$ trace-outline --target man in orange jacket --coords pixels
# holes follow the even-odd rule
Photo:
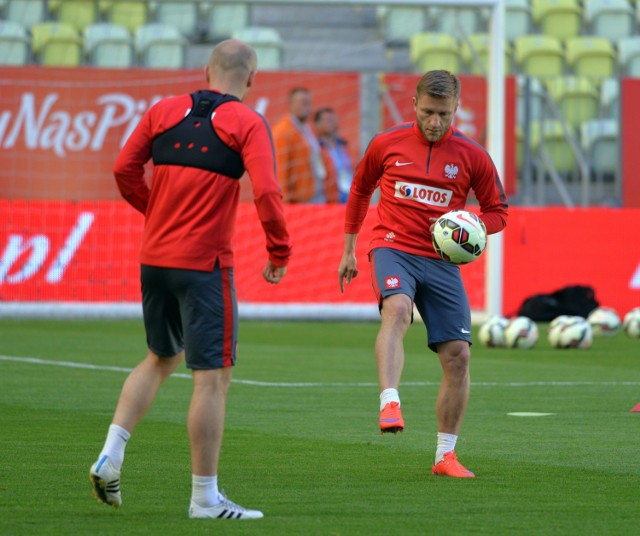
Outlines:
[[[273,126],[273,132],[277,166],[277,173],[285,203],[314,203],[337,202],[338,198],[335,174],[330,172],[329,155],[321,147],[315,135],[307,122],[311,114],[312,101],[309,89],[296,87],[289,93],[289,113]]]

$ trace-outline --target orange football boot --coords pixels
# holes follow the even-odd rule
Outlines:
[[[385,405],[380,414],[379,423],[382,434],[390,432],[395,433],[404,431],[404,423],[401,412],[400,404],[396,402],[390,402]]]
[[[432,467],[432,475],[440,475],[461,478],[473,478],[475,477],[474,473],[465,468],[458,460],[454,451],[445,452],[443,459]]]

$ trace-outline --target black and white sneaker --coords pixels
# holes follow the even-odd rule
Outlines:
[[[98,461],[93,464],[90,470],[90,481],[93,488],[93,492],[96,499],[117,509],[121,506],[120,479],[120,471],[114,468],[109,460],[108,456],[102,456]]]
[[[189,518],[233,519],[240,520],[259,519],[265,517],[261,511],[247,509],[236,504],[227,498],[225,495],[221,494],[223,499],[221,503],[211,507],[202,507],[191,501],[189,509]]]

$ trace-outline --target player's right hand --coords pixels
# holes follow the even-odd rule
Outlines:
[[[344,289],[345,279],[347,284],[351,283],[352,279],[358,275],[357,263],[355,255],[344,254],[342,259],[340,263],[338,271],[339,279],[339,284],[341,293],[344,293]]]

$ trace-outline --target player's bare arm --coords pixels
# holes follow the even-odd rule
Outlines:
[[[358,234],[345,234],[345,241],[343,255],[338,269],[340,290],[342,294],[344,290],[345,279],[347,284],[351,283],[352,279],[358,276],[357,262],[355,252],[357,238]]]

